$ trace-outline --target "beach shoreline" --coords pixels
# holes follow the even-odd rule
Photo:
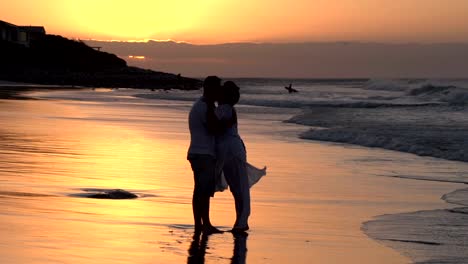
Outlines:
[[[8,81],[0,80],[0,99],[10,99],[33,100],[34,98],[27,95],[27,93],[37,91],[62,91],[71,90],[88,89],[92,89],[87,87],[77,87],[58,85],[45,85],[28,83],[12,82]]]
[[[378,156],[397,163],[410,158],[412,167],[426,159],[410,155],[357,147],[352,148],[326,143],[319,143],[290,138],[290,133],[284,138],[271,133],[271,129],[297,132],[300,126],[262,118],[258,115],[251,115],[241,106],[239,110],[241,126],[249,152],[249,159],[255,164],[266,164],[269,168],[268,174],[253,190],[253,203],[252,230],[247,241],[248,252],[246,257],[249,262],[262,263],[283,263],[287,259],[294,259],[296,263],[309,263],[313,259],[326,263],[409,263],[399,253],[372,240],[361,231],[361,225],[376,215],[407,212],[422,209],[449,208],[433,194],[442,194],[454,189],[455,184],[447,183],[416,182],[411,184],[387,177],[376,177],[383,164],[379,161],[372,163],[368,158]],[[11,101],[0,106],[16,109],[41,109],[33,115],[3,116],[17,121],[4,128],[10,136],[26,129],[18,125],[23,123],[29,128],[28,139],[43,128],[55,137],[52,146],[60,147],[61,138],[66,136],[59,127],[75,127],[72,138],[79,138],[82,146],[95,146],[94,136],[101,147],[112,147],[114,154],[106,151],[98,155],[112,155],[114,159],[121,159],[119,152],[127,153],[130,146],[154,146],[144,151],[132,153],[132,162],[119,161],[127,166],[119,166],[108,172],[94,173],[97,180],[84,180],[81,175],[89,175],[88,166],[80,167],[75,159],[59,174],[72,173],[68,183],[39,188],[31,184],[15,183],[15,179],[24,177],[21,172],[11,173],[9,180],[18,185],[19,189],[10,191],[24,192],[24,187],[31,193],[52,194],[65,188],[80,188],[70,182],[82,182],[82,188],[124,188],[149,197],[140,200],[115,203],[112,210],[103,215],[90,209],[88,203],[102,210],[111,205],[104,201],[83,201],[61,196],[55,198],[59,209],[65,204],[70,208],[79,208],[83,212],[96,214],[96,221],[83,214],[62,215],[65,221],[57,219],[57,225],[82,223],[86,229],[87,222],[99,228],[100,222],[109,223],[117,212],[122,219],[112,226],[123,228],[119,231],[111,226],[105,227],[109,235],[118,235],[136,243],[128,247],[134,249],[137,244],[141,248],[133,253],[144,254],[149,247],[131,234],[146,232],[158,238],[158,247],[152,248],[153,254],[168,261],[162,263],[184,261],[191,242],[191,221],[189,211],[191,176],[185,160],[173,159],[184,155],[186,139],[185,115],[190,105],[190,101],[174,109],[171,102],[148,100],[132,103],[126,99],[132,90],[109,91],[105,93],[89,90],[73,91],[61,92],[37,92],[33,94],[36,99],[46,98],[50,100]],[[226,192],[216,195],[213,204],[213,219],[219,227],[227,229],[231,224],[232,215],[230,194]],[[231,255],[232,245],[229,236],[213,236],[209,238],[206,259],[223,262],[225,257]],[[143,209],[140,205],[163,209],[163,218],[153,215],[150,222],[156,221],[158,228],[151,230],[143,229],[149,219],[131,219],[131,214]],[[72,140],[67,138],[63,144],[70,153],[76,152],[86,163],[96,163],[94,152],[88,153],[76,148]],[[158,151],[168,149],[157,144],[170,145],[171,152],[162,152],[164,157],[172,157],[170,162],[160,168],[165,163],[151,161]],[[38,224],[22,223],[32,227],[38,225],[46,215],[33,211],[32,216]],[[11,247],[1,249],[5,256],[15,257],[13,249],[17,243],[11,240]],[[41,210],[49,211],[45,197],[35,196]],[[59,259],[77,260],[65,251],[58,250],[56,254]],[[169,177],[159,181],[147,176],[163,171]],[[128,212],[118,207],[119,203],[138,205],[136,209]],[[138,184],[119,175],[128,171],[132,171]],[[84,241],[61,229],[66,239],[74,239],[79,245]],[[181,181],[177,186],[182,189],[171,196],[173,180]],[[122,93],[122,99],[109,104],[104,98],[115,98]],[[104,259],[109,257],[106,250],[110,249],[104,243],[101,248]],[[356,162],[367,170],[353,173]],[[96,234],[84,233],[88,241],[94,241]],[[17,218],[1,216],[10,225]],[[1,190],[4,201],[9,201],[11,195]],[[6,203],[0,203],[3,209],[17,210]],[[141,255],[135,255],[132,263],[140,263]],[[85,103],[98,95],[102,96],[92,104]],[[110,119],[104,117],[108,112],[120,118]],[[118,187],[108,179],[120,178]],[[93,127],[93,134],[85,133],[87,127]],[[129,256],[122,258],[122,263],[129,263]],[[170,184],[157,187],[154,182]],[[358,189],[348,188],[357,184],[362,187]],[[145,225],[127,224],[142,221]],[[264,155],[266,150],[270,154],[267,161]],[[92,167],[102,168],[103,164],[98,163]],[[57,100],[53,99],[55,93],[59,95]],[[43,144],[50,145],[48,138]],[[90,254],[86,249],[81,254]],[[19,136],[18,142],[25,141]],[[429,166],[440,166],[436,163]],[[421,169],[416,165],[415,170]]]

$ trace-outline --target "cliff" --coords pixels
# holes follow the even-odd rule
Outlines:
[[[56,35],[45,35],[40,38],[31,41],[29,47],[6,41],[0,41],[0,79],[10,81],[52,85],[64,85],[94,87],[116,87],[162,89],[197,89],[202,85],[199,80],[183,77],[173,74],[142,69],[134,67],[129,67],[125,61],[113,54],[96,50],[79,41],[72,40]]]

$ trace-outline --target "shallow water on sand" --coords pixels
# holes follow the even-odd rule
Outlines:
[[[230,234],[213,235],[202,241],[193,240],[191,207],[192,173],[185,158],[189,139],[186,121],[190,103],[124,98],[111,102],[60,100],[0,101],[0,263],[245,263],[408,263],[408,259],[368,238],[361,230],[361,223],[377,215],[449,207],[438,197],[457,188],[460,184],[413,181],[378,176],[391,172],[422,173],[436,170],[453,172],[460,169],[459,165],[442,161],[428,162],[425,158],[389,151],[305,141],[296,138],[302,127],[280,122],[284,116],[252,114],[240,109],[240,131],[246,142],[250,163],[260,166],[268,165],[268,174],[252,190],[252,212],[249,235],[236,237]],[[230,193],[216,193],[212,206],[212,222],[225,231],[233,225],[234,207]],[[124,189],[134,192],[142,198],[130,200],[110,200],[82,198],[78,196],[85,188]]]

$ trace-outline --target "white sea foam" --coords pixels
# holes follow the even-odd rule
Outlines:
[[[438,140],[446,134],[440,134],[436,131],[432,131],[433,134],[426,136],[429,138],[419,140],[419,136],[421,135],[421,131],[417,130],[412,131],[410,135],[405,135],[397,136],[398,131],[382,132],[385,128],[369,128],[361,127],[360,129],[342,128],[320,129],[313,129],[301,134],[301,138],[314,140],[338,142],[343,143],[359,145],[369,147],[375,147],[411,153],[423,156],[429,156],[452,160],[468,161],[468,144],[463,142],[465,135],[465,131],[461,131],[457,134],[453,133],[450,135],[455,143],[461,143],[454,146],[444,146],[435,140]],[[424,133],[428,134],[426,130]]]
[[[459,87],[451,85],[445,85],[447,86],[442,85],[436,86],[431,84],[427,84],[418,88],[415,88],[409,91],[408,95],[418,97],[419,100],[429,101],[433,101],[446,102],[446,103],[459,105],[468,103],[468,89],[463,87]]]
[[[369,90],[375,90],[396,91],[405,91],[409,89],[410,89],[410,84],[408,81],[404,80],[383,79],[382,79],[371,79],[365,83],[365,88]]]
[[[432,102],[439,102],[453,104],[468,104],[468,80],[427,80],[423,79],[409,80],[385,80],[376,79],[374,80],[370,80],[364,84],[365,89],[370,90],[404,92],[409,96],[421,101]],[[403,97],[406,95],[400,95]]]
[[[442,199],[449,203],[457,205],[468,206],[468,188],[463,189],[457,190],[448,194],[445,194],[443,197],[442,195]]]

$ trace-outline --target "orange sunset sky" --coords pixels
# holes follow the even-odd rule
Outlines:
[[[0,19],[19,25],[44,25],[49,34],[59,34],[71,38],[109,40],[143,40],[147,39],[185,41],[198,44],[233,42],[297,42],[320,41],[362,41],[399,43],[404,42],[468,42],[468,20],[466,16],[468,9],[468,0],[282,0],[168,0],[164,1],[150,0],[1,0],[0,5]]]

